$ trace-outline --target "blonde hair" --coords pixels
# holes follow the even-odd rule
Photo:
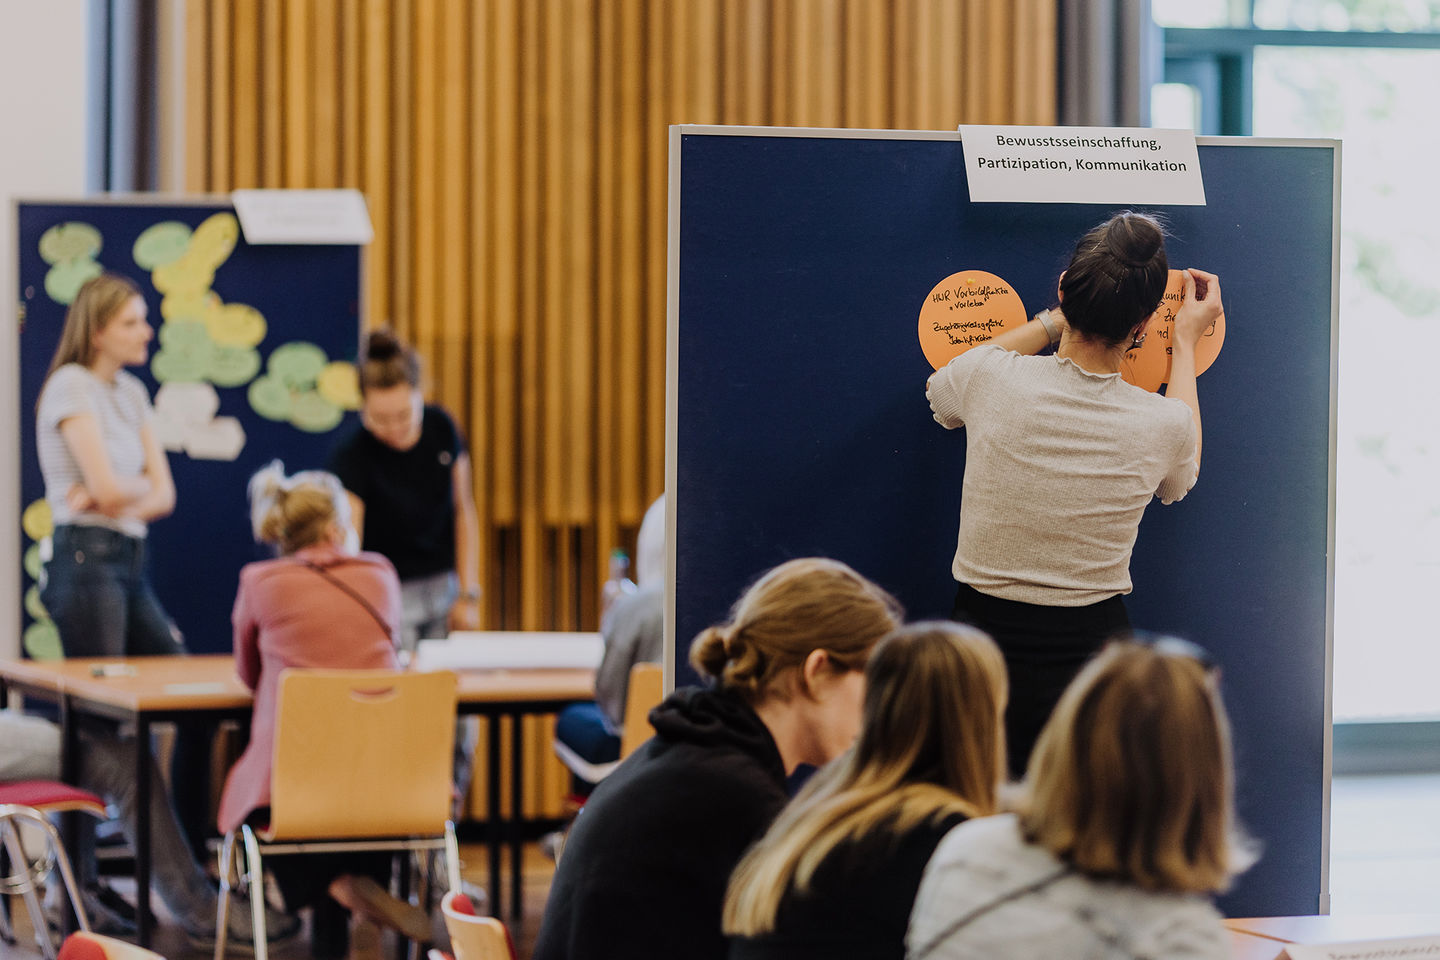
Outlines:
[[[48,371],[47,377],[66,364],[75,363],[89,367],[93,359],[93,339],[113,318],[118,311],[133,297],[142,296],[139,286],[128,277],[105,271],[82,285],[68,308],[60,339]]]
[[[837,671],[862,669],[875,643],[901,623],[902,609],[892,596],[845,564],[825,557],[790,560],[766,572],[736,601],[728,622],[707,628],[696,637],[690,649],[689,662],[703,675],[714,679],[721,689],[737,692],[753,705],[773,696],[788,697],[788,690],[782,689],[813,650],[824,650]]]
[[[255,474],[250,480],[248,490],[251,509],[252,529],[256,540],[277,545],[283,555],[327,540],[335,524],[348,525],[350,517],[349,504],[339,480],[332,474],[322,471],[301,471],[287,479],[282,462],[276,459]]]
[[[901,629],[881,642],[868,661],[862,730],[853,748],[815,776],[740,863],[731,880],[721,923],[727,935],[755,936],[773,931],[780,902],[788,891],[806,892],[821,862],[840,845],[882,831],[898,837],[922,823],[954,814],[972,817],[995,813],[1005,753],[1003,722],[1008,686],[1003,658],[990,638],[978,629],[946,622],[923,622]]]
[[[1234,824],[1233,783],[1229,727],[1214,675],[1199,660],[1177,651],[1166,652],[1164,639],[1156,647],[1129,642],[1112,643],[1087,665],[1067,689],[1039,738],[1027,768],[1027,795],[1019,819],[1025,836],[1088,875],[1123,880],[1150,891],[1213,892],[1221,890],[1249,863]]]

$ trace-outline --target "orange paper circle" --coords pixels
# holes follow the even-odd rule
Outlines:
[[[973,346],[986,342],[1005,331],[1023,325],[1027,320],[1026,307],[1010,285],[997,276],[983,271],[967,270],[950,275],[938,283],[928,294],[919,314],[919,340],[926,359],[937,370]]]
[[[1144,341],[1141,347],[1128,351],[1123,358],[1120,373],[1124,380],[1151,392],[1157,392],[1169,379],[1174,320],[1184,298],[1184,271],[1171,270],[1162,302],[1147,327]],[[1225,318],[1223,312],[1200,339],[1196,351],[1196,376],[1204,373],[1213,363],[1222,348],[1225,335]]]

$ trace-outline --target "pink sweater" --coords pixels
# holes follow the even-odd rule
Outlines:
[[[252,811],[270,803],[279,673],[287,667],[347,669],[392,669],[397,667],[393,638],[401,617],[399,582],[391,562],[377,553],[347,556],[329,545],[304,548],[290,557],[248,564],[242,569],[232,619],[237,670],[241,680],[255,692],[249,745],[227,777],[218,815],[219,828],[226,833],[237,828]],[[368,601],[392,628],[387,633],[359,601],[303,562],[317,564]]]

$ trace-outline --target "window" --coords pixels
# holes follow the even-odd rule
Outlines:
[[[1438,378],[1427,336],[1440,330],[1440,229],[1432,214],[1440,209],[1440,180],[1433,172],[1440,147],[1432,103],[1440,80],[1440,0],[1154,0],[1154,19],[1164,30],[1165,74],[1152,94],[1152,121],[1158,126],[1190,126],[1202,134],[1338,138],[1343,140],[1334,713],[1337,721],[1440,717],[1440,635],[1431,606],[1440,589],[1440,429],[1435,426]]]

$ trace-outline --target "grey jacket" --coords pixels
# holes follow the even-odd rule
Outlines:
[[[1077,872],[1042,848],[1025,841],[1013,814],[962,822],[943,839],[928,864],[918,892],[907,935],[907,957],[911,960],[1008,960],[1225,960],[1230,954],[1229,939],[1217,910],[1206,899],[1193,895],[1153,893],[1113,881],[1098,880]]]

